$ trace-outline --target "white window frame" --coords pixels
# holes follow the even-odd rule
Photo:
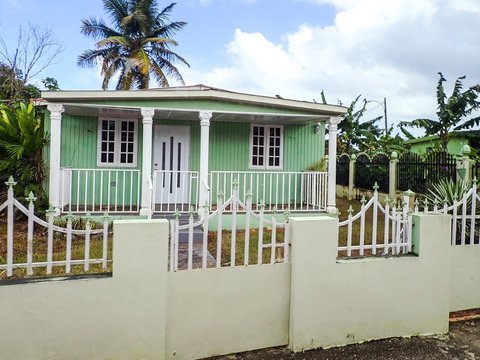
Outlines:
[[[249,169],[260,170],[282,170],[283,168],[284,129],[283,125],[273,124],[251,124],[250,128],[249,145]],[[264,154],[264,165],[253,165],[253,128],[256,127],[262,127],[265,129]],[[280,152],[279,156],[280,160],[278,166],[268,166],[269,150],[269,146],[270,128],[280,128]]]
[[[126,118],[122,118],[98,117],[97,144],[97,167],[101,167],[110,168],[114,167],[129,168],[137,168],[138,150],[138,119]],[[102,121],[116,121],[115,128],[114,153],[114,163],[105,163],[101,162],[101,158],[102,130]],[[133,154],[133,163],[120,163],[120,159],[121,129],[121,122],[123,121],[134,122],[134,131]]]

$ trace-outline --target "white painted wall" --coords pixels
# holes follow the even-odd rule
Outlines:
[[[114,222],[115,237],[113,251],[114,262],[113,277],[100,279],[54,281],[0,286],[0,356],[1,360],[14,359],[105,359],[109,358],[122,359],[163,359],[165,344],[166,291],[167,261],[165,255],[168,250],[168,222],[164,220],[144,221],[143,220]]]
[[[450,311],[456,311],[476,308],[480,308],[480,245],[459,245],[450,247]]]
[[[40,282],[0,286],[0,359],[106,359],[191,359],[287,344],[296,351],[318,347],[326,347],[394,336],[439,333],[448,331],[448,311],[480,306],[480,246],[453,247],[449,246],[450,220],[448,216],[414,215],[414,249],[418,256],[337,260],[337,220],[327,216],[292,219],[292,240],[291,263],[229,268],[168,272],[168,223],[163,220],[127,220],[114,222],[114,274],[111,278]]]
[[[290,264],[280,264],[185,271],[168,274],[168,301],[167,322],[168,326],[166,350],[168,359],[191,359],[288,344],[288,331],[290,292]]]
[[[289,348],[296,351],[321,347],[328,347],[388,337],[421,334],[443,333],[448,331],[449,293],[449,269],[445,264],[449,254],[449,237],[450,221],[448,216],[432,216],[414,215],[414,234],[418,256],[400,257],[337,261],[337,219],[324,217],[312,218],[292,218],[292,258],[290,328]]]

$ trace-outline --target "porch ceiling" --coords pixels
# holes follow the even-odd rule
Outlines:
[[[248,112],[223,111],[212,111],[212,117],[211,121],[238,122],[286,123],[305,123],[326,121],[330,116],[315,114],[281,114]],[[75,103],[63,103],[66,113],[85,116],[109,116],[133,118],[141,118],[140,107],[132,107],[105,105],[86,105]],[[156,120],[177,120],[182,121],[186,120],[199,121],[199,113],[207,110],[183,109],[174,109],[156,108],[154,118]]]

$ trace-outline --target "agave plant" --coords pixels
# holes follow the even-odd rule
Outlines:
[[[463,198],[471,188],[472,182],[461,179],[455,181],[449,178],[447,179],[443,179],[432,185],[431,189],[429,189],[429,193],[425,196],[428,206],[433,207],[436,203],[441,209],[445,205],[450,208],[457,200],[457,214],[463,214]],[[466,198],[466,213],[471,215],[472,209],[472,197],[477,195],[475,194]],[[457,242],[459,242],[461,237],[462,225],[462,221],[457,221],[456,226],[457,237],[456,235]],[[466,219],[465,238],[469,239],[471,231],[470,219]],[[475,214],[480,214],[480,201],[477,201],[475,205]],[[480,233],[478,226],[475,226],[474,235],[475,239],[478,239]],[[453,211],[449,211],[450,215]]]
[[[432,206],[436,203],[437,205],[442,206],[447,203],[447,207],[453,205],[455,197],[459,202],[471,187],[471,182],[463,179],[457,180],[455,181],[450,178],[444,178],[433,184],[429,190],[429,193],[425,195],[429,205]]]

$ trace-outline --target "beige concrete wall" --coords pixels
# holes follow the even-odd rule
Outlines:
[[[292,218],[292,259],[290,324],[289,347],[295,351],[321,347],[328,347],[388,337],[421,334],[442,333],[448,331],[449,293],[449,268],[445,265],[449,256],[449,237],[450,221],[448,216],[427,216],[419,215],[414,217],[414,233],[418,257],[414,256],[337,261],[337,219],[324,217],[312,218]]]
[[[450,216],[414,215],[414,251],[419,256],[337,260],[337,219],[326,216],[304,218],[292,217],[291,264],[281,264],[172,272],[167,272],[168,250],[168,223],[164,220],[139,220],[117,221],[114,225],[114,275],[110,278],[42,282],[0,286],[0,359],[191,359],[287,344],[295,351],[319,347],[326,347],[394,336],[439,333],[448,331],[448,311],[480,307],[480,246],[450,246]]]
[[[113,256],[115,260],[112,278],[41,282],[0,286],[0,359],[6,359],[128,359],[141,359],[145,358],[160,359],[164,357],[166,305],[167,257],[168,222],[164,220],[147,221],[138,220],[114,222],[114,241]]]
[[[168,274],[168,305],[167,318],[168,326],[166,352],[168,359],[192,359],[288,344],[288,331],[290,292],[290,264],[275,264],[268,265],[185,271]]]
[[[450,311],[454,311],[477,308],[480,308],[480,245],[467,245],[461,246],[457,245],[450,248]]]

